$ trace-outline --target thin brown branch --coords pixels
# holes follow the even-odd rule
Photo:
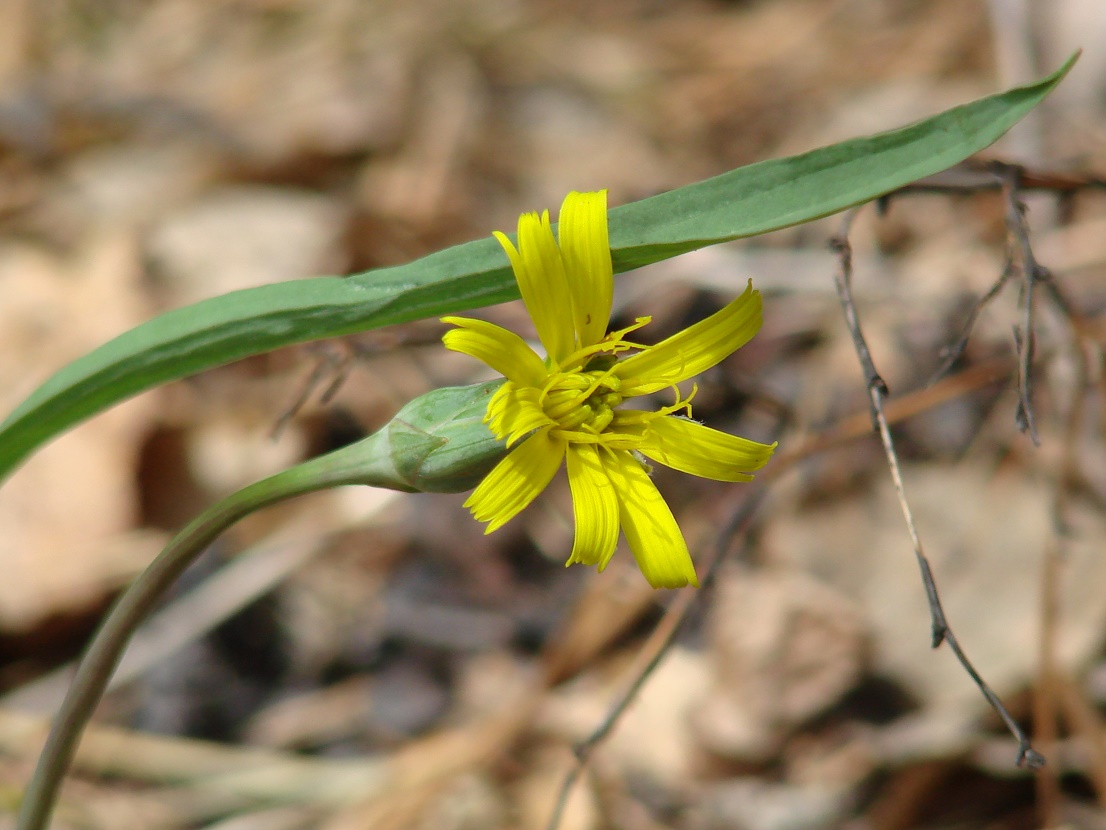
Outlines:
[[[1033,749],[1029,738],[967,658],[946,618],[930,563],[926,557],[913,515],[905,494],[900,465],[884,409],[884,401],[888,393],[886,385],[877,372],[861,328],[851,289],[852,273],[852,252],[848,234],[859,207],[847,213],[843,218],[839,232],[829,244],[838,255],[839,267],[835,275],[835,284],[844,315],[865,377],[873,421],[882,443],[896,493],[907,527],[928,600],[931,615],[932,645],[935,649],[944,641],[1018,742],[1017,764],[1036,769],[1044,765],[1046,759]]]
[[[942,363],[934,373],[929,383],[932,384],[945,375],[962,355],[966,348],[975,325],[984,308],[997,296],[1014,273],[1013,261],[1008,251],[1001,273],[989,290],[976,301],[963,328],[960,336],[954,345],[943,350],[944,358]]]
[[[1027,434],[1036,446],[1040,445],[1031,399],[1032,367],[1036,342],[1035,320],[1036,290],[1038,283],[1050,279],[1049,274],[1036,260],[1029,238],[1029,229],[1025,218],[1026,206],[1020,199],[1022,169],[1014,165],[996,162],[992,167],[1002,183],[1010,260],[1019,262],[1023,283],[1023,317],[1021,326],[1014,329],[1015,341],[1019,358],[1018,393],[1019,400],[1015,418],[1019,429]]]
[[[986,387],[1007,384],[1013,364],[1008,357],[999,357],[980,363],[923,388],[884,402],[884,413],[889,424],[895,424]],[[789,471],[793,465],[824,451],[872,434],[872,420],[869,412],[858,412],[841,419],[824,430],[809,436],[803,441],[775,455],[770,466],[758,475],[760,481],[767,482]]]
[[[899,196],[915,194],[972,195],[982,192],[996,192],[1002,190],[1002,181],[994,176],[995,160],[969,159],[941,172],[914,182],[896,190],[882,198],[883,204]],[[1065,197],[1080,192],[1106,189],[1106,178],[1084,174],[1076,174],[1038,168],[1022,167],[1019,188],[1022,192],[1031,191],[1049,192]]]
[[[945,358],[934,375],[934,379],[942,376],[964,352],[975,324],[984,307],[994,299],[1012,276],[1019,273],[1022,278],[1022,321],[1014,326],[1013,333],[1018,361],[1018,404],[1015,418],[1019,430],[1027,434],[1036,446],[1040,443],[1031,400],[1032,370],[1036,344],[1035,310],[1038,285],[1052,286],[1051,274],[1036,260],[1032,248],[1021,195],[1027,188],[1026,181],[1031,180],[1044,190],[1046,184],[1073,184],[1067,180],[1050,180],[1029,173],[1022,167],[996,161],[981,167],[977,166],[959,173],[967,176],[972,185],[966,192],[999,188],[1003,196],[1007,237],[1005,262],[1000,276],[988,291],[977,301],[957,342],[946,351]],[[1087,187],[1100,187],[1103,183],[1096,179],[1083,179],[1077,182]],[[986,188],[983,178],[989,173],[992,179],[992,187]]]

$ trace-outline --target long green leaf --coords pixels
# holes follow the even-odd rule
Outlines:
[[[0,481],[41,444],[79,422],[136,393],[238,359],[296,343],[349,334],[391,324],[475,308],[518,298],[517,290],[505,256],[496,241],[487,238],[448,249],[408,264],[340,278],[316,278],[269,285],[235,292],[170,311],[127,332],[63,368],[41,386],[0,425]],[[615,268],[618,273],[708,245],[774,230],[818,218],[864,202],[950,166],[991,144],[1043,99],[1068,72],[1077,55],[1040,82],[965,104],[907,127],[822,148],[801,155],[758,163],[610,211],[610,237]]]

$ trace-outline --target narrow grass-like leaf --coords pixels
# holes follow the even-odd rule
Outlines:
[[[39,445],[79,422],[138,392],[215,366],[296,343],[344,335],[396,323],[461,311],[517,298],[517,290],[502,249],[491,237],[460,245],[407,264],[340,278],[314,278],[238,291],[166,313],[123,334],[54,374],[0,425],[0,481]],[[610,237],[615,270],[621,272],[708,245],[762,233],[821,217],[874,198],[954,164],[991,144],[1044,98],[1070,69],[1076,57],[1037,83],[968,103],[901,129],[852,140],[788,158],[760,162],[610,211]]]

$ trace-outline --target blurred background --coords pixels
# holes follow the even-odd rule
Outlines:
[[[618,279],[615,322],[649,314],[655,340],[719,308],[751,279],[765,295],[765,328],[751,344],[700,379],[696,418],[781,447],[753,485],[727,485],[656,472],[700,563],[722,548],[726,559],[656,672],[580,776],[558,825],[565,830],[1106,827],[1106,455],[1103,448],[1106,201],[1092,177],[1106,171],[1106,7],[1095,0],[699,0],[415,0],[8,0],[0,5],[0,411],[6,413],[60,366],[157,313],[249,285],[387,266],[514,225],[523,210],[556,209],[567,190],[607,188],[615,205],[765,159],[896,126],[1049,72],[1080,46],[1084,56],[1056,93],[986,155],[1024,165],[1049,187],[1025,194],[1034,251],[1053,279],[1038,295],[1034,406],[1041,446],[1017,431],[1015,329],[1023,318],[1018,274],[980,313],[962,355],[933,382],[982,298],[1003,274],[1008,242],[1003,195],[990,188],[906,195],[860,213],[853,228],[856,304],[878,368],[888,383],[908,494],[952,624],[970,657],[1051,762],[1037,775],[1015,767],[1016,745],[947,649],[929,650],[929,611],[882,452],[871,432],[865,386],[833,288],[835,218],[675,259]],[[518,519],[488,538],[453,496],[401,495],[357,488],[316,495],[253,517],[224,536],[191,572],[133,652],[88,738],[53,825],[60,828],[445,828],[546,828],[573,755],[636,674],[677,594],[650,591],[624,549],[604,574],[564,566],[573,533],[567,487],[562,479]],[[252,358],[143,395],[81,426],[38,453],[0,492],[0,828],[11,818],[73,661],[113,596],[201,508],[260,477],[366,434],[427,388],[485,379],[477,362],[441,349],[442,324],[433,320]],[[527,317],[514,303],[480,314],[521,331]]]

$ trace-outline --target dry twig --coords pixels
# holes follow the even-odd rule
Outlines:
[[[1021,167],[995,162],[993,168],[1002,181],[1010,249],[1007,260],[1019,262],[1023,281],[1023,320],[1020,329],[1015,326],[1014,333],[1019,359],[1018,389],[1019,401],[1015,418],[1018,428],[1029,436],[1036,446],[1040,444],[1031,402],[1031,373],[1036,341],[1035,332],[1035,311],[1036,287],[1039,282],[1049,280],[1049,274],[1036,260],[1031,247],[1025,215],[1026,208],[1020,197]]]
[[[957,659],[1018,742],[1017,764],[1037,769],[1044,765],[1046,758],[1032,748],[1029,738],[971,663],[960,646],[945,616],[932,570],[924,551],[911,509],[905,495],[899,462],[884,409],[884,401],[888,394],[887,385],[877,372],[861,328],[851,290],[852,268],[852,251],[848,236],[852,223],[860,208],[854,208],[845,214],[839,231],[829,244],[839,257],[839,267],[835,275],[835,284],[849,330],[865,377],[874,427],[880,437],[901,509],[909,532],[931,612],[932,647],[936,648],[943,642],[947,642]]]
[[[1008,281],[1014,274],[1014,268],[1012,259],[1008,253],[1000,275],[988,291],[975,302],[967,320],[957,341],[953,346],[943,349],[944,359],[929,381],[931,385],[945,375],[963,354],[966,348],[975,325],[984,308],[997,296]]]

